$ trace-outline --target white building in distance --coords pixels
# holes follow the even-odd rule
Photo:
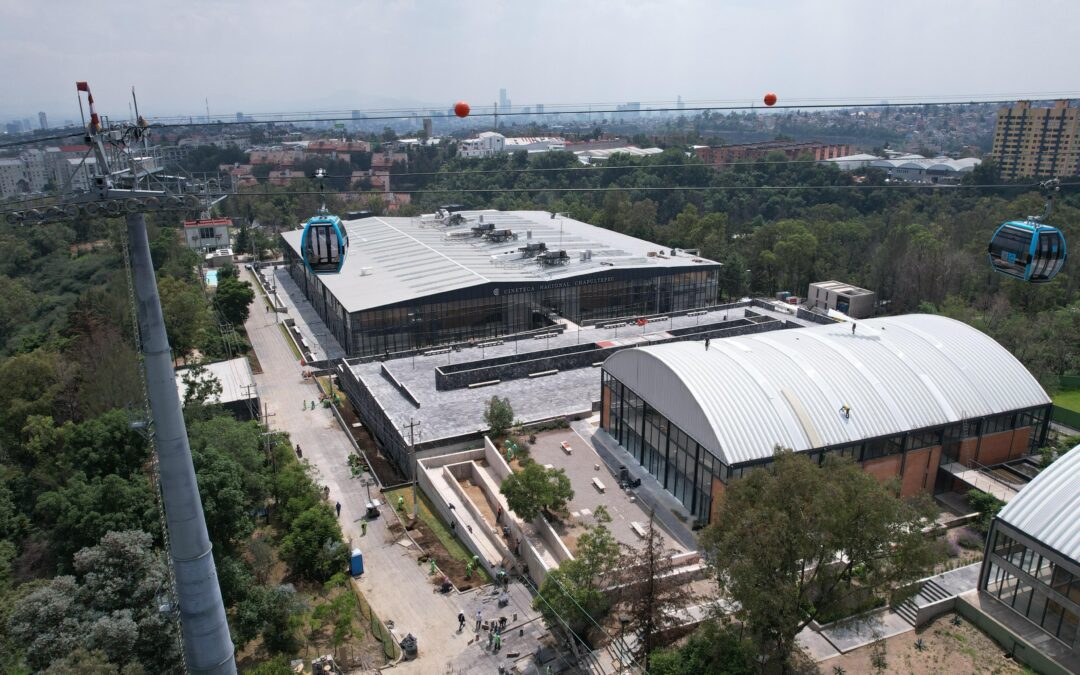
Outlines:
[[[566,149],[565,139],[554,137],[507,137],[497,132],[480,132],[477,138],[464,140],[459,145],[459,156],[469,158],[489,157],[505,153],[512,153],[520,151],[531,153],[555,151],[561,151]]]

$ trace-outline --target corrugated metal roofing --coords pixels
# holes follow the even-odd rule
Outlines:
[[[467,223],[449,228],[428,215],[421,218],[375,217],[343,222],[349,235],[349,252],[340,274],[320,276],[321,281],[347,311],[354,312],[415,299],[422,296],[494,282],[535,282],[558,281],[593,274],[600,276],[613,269],[634,268],[693,268],[715,263],[686,253],[672,257],[663,246],[568,218],[552,218],[551,213],[539,211],[462,211]],[[549,250],[565,249],[570,257],[568,264],[551,267],[539,267],[534,259],[523,259],[518,249],[528,243],[545,242]],[[481,218],[498,229],[511,229],[518,239],[497,243],[469,235]],[[282,234],[286,244],[298,253],[301,229]],[[591,260],[580,260],[581,251],[593,251]],[[648,255],[662,251],[666,257]]]
[[[702,342],[680,342],[626,350],[611,356],[603,368],[730,465],[771,457],[776,445],[798,450],[841,444],[1051,403],[1045,391],[1020,362],[990,337],[961,322],[934,315],[908,315],[858,321],[854,334],[850,323],[786,330],[712,341],[707,352]],[[844,405],[851,407],[850,418],[839,412]]]
[[[1057,460],[1037,476],[1016,495],[998,514],[997,518],[1080,564],[1080,444]]]
[[[235,359],[202,365],[207,375],[202,378],[211,377],[216,378],[221,386],[222,390],[220,395],[207,402],[210,403],[227,403],[255,398],[253,373],[246,357],[240,357]],[[186,385],[184,381],[185,369],[176,370],[176,384],[182,402],[186,392]]]

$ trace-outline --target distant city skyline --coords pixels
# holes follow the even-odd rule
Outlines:
[[[543,104],[549,113],[560,104],[594,105],[663,102],[675,107],[679,95],[687,108],[699,100],[755,102],[767,91],[776,92],[781,100],[903,101],[905,97],[1020,98],[1033,93],[1071,93],[1072,46],[1080,40],[1080,5],[1062,0],[1016,3],[1000,0],[911,1],[898,6],[847,0],[712,3],[707,0],[601,0],[585,3],[555,0],[542,7],[482,0],[383,2],[330,0],[313,5],[296,0],[214,2],[199,0],[168,6],[120,1],[103,10],[84,3],[1,0],[0,58],[6,66],[0,120],[32,118],[43,110],[54,126],[79,117],[73,82],[87,79],[103,114],[127,118],[132,84],[144,115],[205,117],[206,98],[214,117],[291,111],[387,108],[449,108],[456,99],[487,107],[500,99],[501,88],[517,109]],[[999,48],[1035,35],[1038,48]]]

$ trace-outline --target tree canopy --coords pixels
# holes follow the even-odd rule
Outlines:
[[[768,467],[755,470],[726,487],[713,522],[702,535],[702,544],[713,563],[719,590],[738,605],[734,616],[743,623],[760,649],[783,662],[791,655],[796,634],[816,617],[868,594],[888,597],[929,570],[942,554],[940,544],[922,532],[936,512],[928,499],[903,500],[897,496],[894,484],[883,484],[856,464],[832,457],[820,468],[804,455],[782,450]]]
[[[548,513],[562,511],[569,500],[573,498],[574,493],[564,469],[558,468],[548,469],[534,462],[528,462],[521,471],[512,473],[503,480],[500,490],[506,497],[510,509],[525,521],[531,521],[543,511]]]

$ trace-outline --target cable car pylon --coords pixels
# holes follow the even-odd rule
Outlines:
[[[156,453],[167,549],[174,580],[186,672],[215,675],[232,675],[237,672],[232,641],[218,579],[175,378],[172,353],[168,341],[146,229],[145,212],[207,208],[224,197],[218,184],[212,196],[209,182],[191,188],[206,192],[204,199],[186,190],[184,178],[164,175],[162,166],[144,148],[148,126],[140,116],[134,124],[112,125],[95,111],[87,82],[78,82],[75,89],[88,95],[92,120],[86,127],[85,141],[94,155],[90,190],[62,196],[58,205],[6,213],[6,221],[13,225],[72,219],[80,216],[103,217],[126,216],[127,240],[141,353],[152,423],[152,447]]]

